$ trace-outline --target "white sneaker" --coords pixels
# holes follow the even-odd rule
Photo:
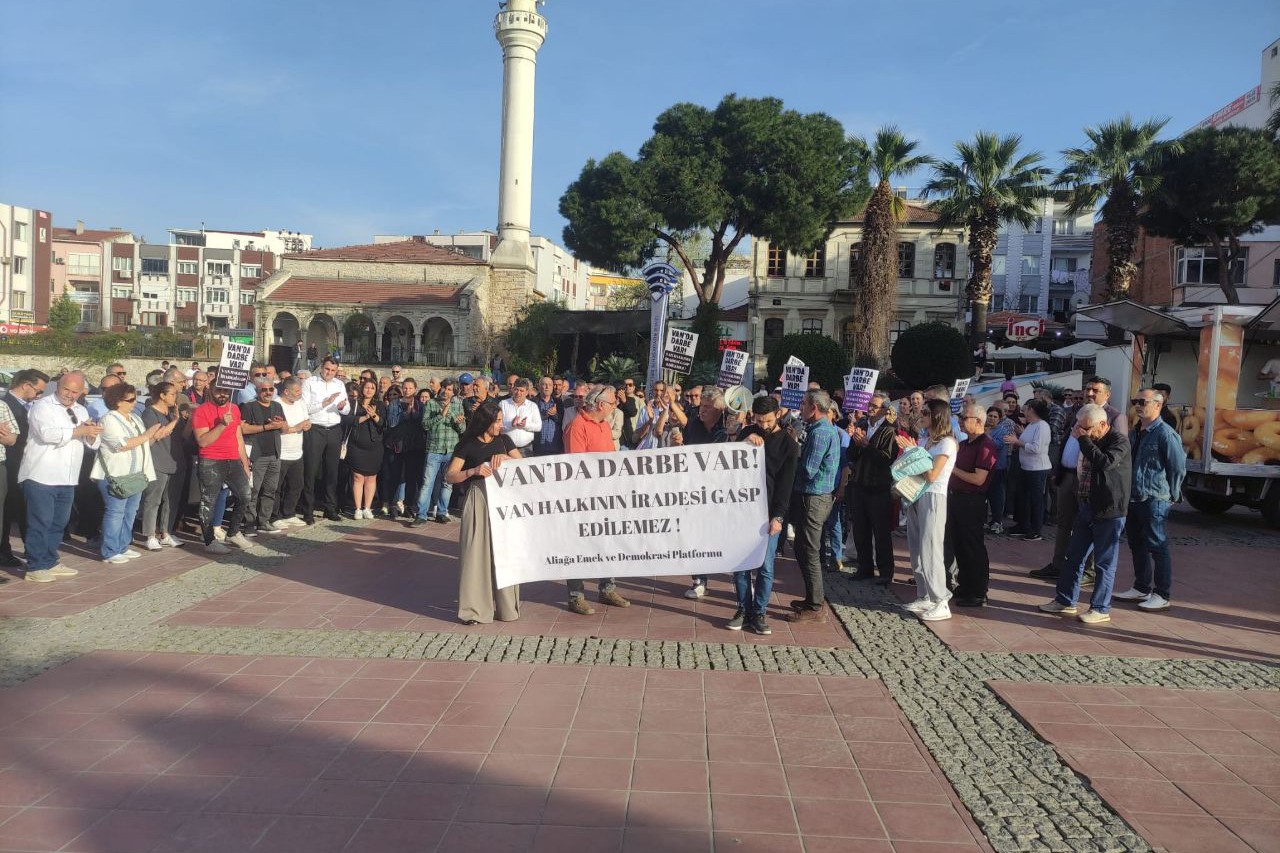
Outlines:
[[[1143,602],[1147,600],[1151,597],[1151,593],[1143,593],[1135,588],[1131,588],[1123,592],[1114,593],[1111,599],[1116,600],[1130,602]]]
[[[686,598],[693,599],[697,599],[705,596],[706,592],[706,587],[702,584],[694,584],[684,594]]]
[[[405,505],[403,501],[396,501],[395,506],[397,514],[403,516],[405,513]]]
[[[59,563],[47,570],[54,577],[72,577],[79,574],[78,570],[63,565]]]
[[[184,545],[183,541],[176,540],[171,534],[167,534],[163,537],[159,541],[162,546],[173,547],[180,547]]]
[[[243,549],[247,549],[253,547],[253,543],[242,533],[237,533],[236,535],[227,537],[226,543]]]
[[[220,526],[213,529],[214,540],[220,542],[225,541],[226,537],[225,529]]]
[[[933,602],[926,598],[919,598],[914,601],[906,604],[901,605],[903,609],[909,612],[918,614],[923,613],[933,607]]]
[[[158,551],[162,549],[162,546],[160,542],[156,537],[152,536],[147,538],[145,545],[146,550],[151,551]]]
[[[1153,593],[1138,604],[1138,609],[1146,611],[1161,611],[1169,609],[1172,606],[1168,600],[1157,594]]]
[[[29,570],[25,572],[24,580],[39,583],[49,583],[54,581],[55,577],[50,569],[44,569],[42,570]]]
[[[296,516],[293,516],[286,520],[289,525],[293,527],[301,527],[306,526],[306,522],[301,518]]]
[[[206,552],[213,554],[223,555],[231,553],[231,549],[226,545],[216,539],[205,546]]]
[[[920,614],[921,621],[941,621],[951,618],[951,614],[947,602],[941,602]]]
[[[271,523],[272,529],[279,531],[280,530],[284,530],[288,528],[292,525],[282,518]]]
[[[121,556],[123,556],[127,559],[131,560],[142,556],[141,552],[139,552],[131,548],[123,552]]]
[[[130,559],[123,554],[119,554],[105,559],[102,561],[111,564],[124,564],[130,562]]]

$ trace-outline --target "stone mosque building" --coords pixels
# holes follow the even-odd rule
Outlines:
[[[339,348],[346,362],[410,361],[444,366],[481,364],[496,333],[509,325],[520,308],[538,298],[530,233],[536,55],[547,35],[547,21],[538,12],[539,0],[505,0],[493,24],[503,54],[502,130],[497,243],[488,262],[418,239],[308,251],[281,256],[279,270],[260,284],[254,344],[264,355],[273,344],[314,346],[324,354]]]

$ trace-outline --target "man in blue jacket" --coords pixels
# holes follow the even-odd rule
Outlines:
[[[1133,560],[1135,578],[1133,588],[1113,595],[1116,600],[1136,603],[1141,610],[1160,611],[1170,608],[1172,567],[1165,527],[1170,505],[1181,500],[1181,489],[1186,469],[1186,455],[1178,435],[1161,416],[1166,400],[1160,391],[1144,388],[1132,401],[1140,421],[1131,435],[1133,481],[1127,517],[1128,540]]]

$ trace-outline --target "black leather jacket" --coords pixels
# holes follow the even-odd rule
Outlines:
[[[1094,518],[1109,519],[1123,517],[1127,514],[1132,482],[1132,465],[1129,439],[1124,432],[1113,429],[1096,442],[1085,435],[1078,439],[1082,456],[1088,460],[1092,471],[1092,481],[1089,500]]]
[[[896,434],[896,426],[885,419],[865,447],[860,447],[855,443],[851,442],[848,448],[846,457],[850,470],[850,483],[861,488],[871,490],[887,490],[892,484],[890,468],[899,451],[895,438]],[[865,431],[871,425],[864,419],[857,424]]]

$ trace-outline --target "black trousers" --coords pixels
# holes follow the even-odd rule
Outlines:
[[[304,480],[300,508],[303,517],[308,520],[317,508],[328,514],[337,513],[337,488],[339,473],[339,451],[342,439],[341,425],[327,428],[314,425],[304,435]]]
[[[168,518],[157,519],[157,529],[163,528],[164,533],[176,533],[182,519],[186,514],[193,465],[192,460],[185,456],[176,457],[177,469],[169,478],[167,489],[167,498]]]
[[[292,517],[296,515],[300,496],[303,490],[304,470],[304,458],[300,458],[292,460],[280,460],[279,492],[280,498],[276,505],[275,516],[273,520]]]
[[[990,572],[990,564],[985,542],[986,499],[985,494],[949,493],[944,545],[944,560],[948,565],[955,560],[957,585],[955,592],[956,597],[974,597],[983,598],[987,596]]]
[[[850,487],[848,506],[853,538],[857,554],[859,575],[868,576],[878,573],[881,578],[892,578],[895,571],[894,553],[892,544],[893,502],[889,489],[871,489],[855,485]]]
[[[27,519],[25,498],[23,490],[17,483],[17,477],[20,461],[20,456],[18,460],[8,459],[3,464],[6,490],[3,501],[3,513],[2,530],[0,530],[0,556],[11,556],[13,552],[10,541],[11,528],[15,522],[18,526],[20,534],[25,541],[27,533]]]
[[[800,567],[805,590],[805,600],[810,609],[820,609],[825,602],[821,547],[822,532],[827,518],[830,514],[834,498],[832,494],[813,495],[793,493],[790,523],[795,527],[795,557]]]

